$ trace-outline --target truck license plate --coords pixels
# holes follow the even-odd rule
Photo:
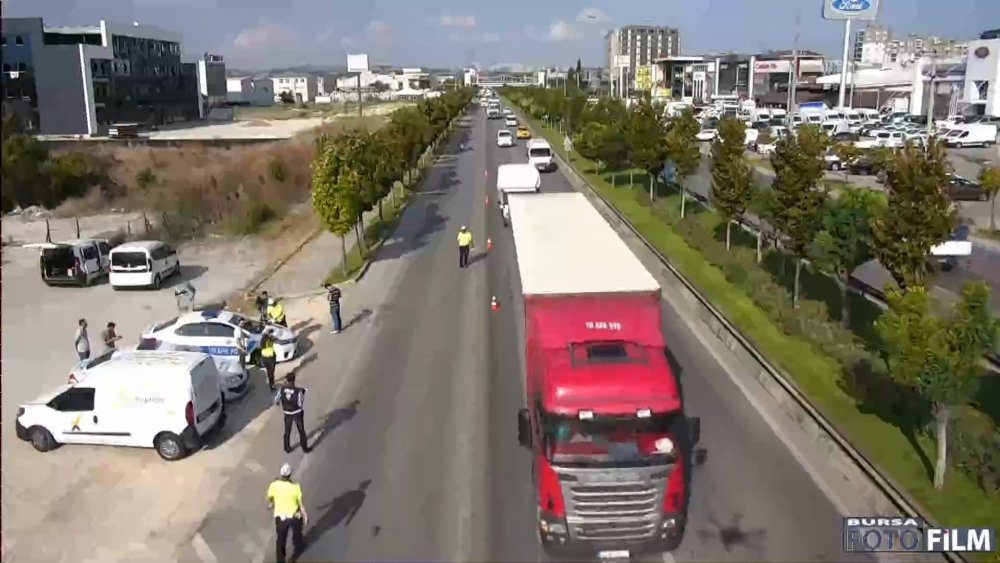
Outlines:
[[[627,550],[613,550],[611,551],[602,551],[598,552],[598,558],[604,560],[626,559],[630,559],[630,552]]]

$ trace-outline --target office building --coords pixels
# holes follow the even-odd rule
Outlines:
[[[216,109],[228,107],[228,89],[225,64],[222,56],[205,53],[202,58],[196,61],[196,71],[198,79],[199,103],[199,117],[206,118]]]
[[[612,30],[605,37],[605,46],[607,58],[607,67],[611,72],[611,79],[616,85],[622,75],[630,91],[636,89],[636,74],[650,75],[656,60],[678,55],[680,51],[679,32],[677,28],[631,25]],[[620,63],[627,61],[627,69],[620,72],[618,68]]]
[[[872,66],[889,65],[900,63],[911,63],[922,57],[950,58],[963,57],[968,53],[968,43],[934,36],[922,36],[911,34],[904,37],[895,37],[887,27],[874,24],[870,24],[855,34],[853,57],[854,62]]]
[[[227,95],[227,100],[230,105],[270,106],[275,103],[274,96],[274,87],[272,79],[265,77],[245,77],[230,77],[226,79]]]
[[[314,101],[318,91],[318,85],[316,77],[311,75],[287,74],[280,74],[271,77],[274,87],[275,100],[280,102],[280,98],[283,93],[290,94],[296,103],[309,103]]]
[[[111,123],[137,123],[156,125],[198,118],[199,113],[196,64],[182,63],[181,38],[178,34],[147,25],[115,23],[103,20],[96,26],[70,27],[46,27],[41,18],[2,18],[3,73],[2,78],[4,108],[22,118],[26,126],[41,134],[64,134],[90,136],[103,134]]]

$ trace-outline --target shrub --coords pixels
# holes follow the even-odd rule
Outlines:
[[[271,179],[281,183],[285,182],[288,176],[288,172],[286,162],[279,156],[272,158],[268,166]]]
[[[949,454],[953,465],[974,479],[985,492],[992,495],[1000,494],[1000,430],[983,415],[970,408],[957,410],[950,423],[949,434]]]

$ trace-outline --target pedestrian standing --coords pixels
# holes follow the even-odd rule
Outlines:
[[[473,245],[473,238],[472,233],[468,230],[466,226],[462,226],[457,236],[457,240],[459,247],[459,262],[460,268],[465,268],[468,266],[468,262],[470,251]]]
[[[267,291],[263,291],[261,294],[256,297],[255,303],[261,322],[267,322],[267,310],[269,298]]]
[[[269,387],[271,391],[275,391],[274,376],[276,365],[276,360],[273,337],[270,333],[265,332],[261,339],[260,360],[266,372]]]
[[[90,347],[89,336],[87,330],[88,325],[86,319],[81,318],[78,322],[78,328],[75,334],[75,347],[79,360],[87,360],[90,356]]]
[[[308,516],[303,501],[302,487],[291,479],[292,470],[290,465],[286,463],[280,468],[280,477],[269,484],[266,495],[269,505],[273,510],[276,534],[276,563],[284,563],[286,559],[286,548],[289,532],[291,532],[293,547],[292,559],[296,561],[305,549],[305,543],[303,530],[308,521]]]
[[[327,297],[329,305],[332,322],[331,334],[336,334],[340,333],[342,329],[342,322],[340,310],[340,302],[342,295],[341,290],[333,284],[326,284],[325,287],[327,291]]]
[[[268,305],[266,310],[266,314],[269,322],[279,325],[283,327],[287,327],[286,316],[282,304],[273,298],[268,298]]]
[[[275,402],[280,403],[284,416],[284,448],[286,453],[291,453],[290,437],[292,425],[296,426],[299,436],[300,445],[304,453],[308,453],[312,450],[308,445],[307,437],[304,427],[304,398],[306,389],[295,386],[296,375],[294,371],[287,375],[284,385],[275,396]]]
[[[116,323],[112,322],[108,322],[105,329],[101,333],[101,338],[105,348],[105,352],[116,349],[116,344],[122,337],[116,333]]]

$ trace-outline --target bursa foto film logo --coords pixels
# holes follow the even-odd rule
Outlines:
[[[997,550],[995,529],[986,527],[968,528],[932,527],[919,518],[866,516],[844,517],[843,532],[844,552],[891,553],[991,553]]]

